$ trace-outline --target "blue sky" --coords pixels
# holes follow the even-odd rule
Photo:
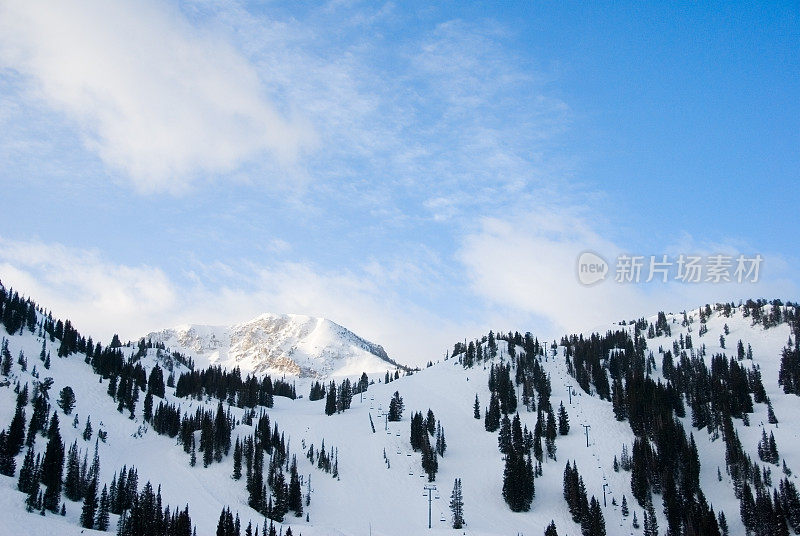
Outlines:
[[[86,2],[68,7],[9,0],[0,7],[0,178],[3,216],[0,228],[0,278],[104,338],[117,331],[127,338],[182,322],[230,323],[267,311],[325,315],[382,344],[401,361],[426,360],[445,351],[454,341],[495,329],[529,330],[547,337],[670,308],[678,310],[712,300],[775,296],[798,299],[797,205],[800,200],[800,3],[770,5],[517,3],[502,6],[459,2],[378,4],[354,2]],[[764,258],[759,283],[725,285],[672,283],[579,285],[575,272],[576,256],[589,248],[613,262],[618,254],[761,254]]]

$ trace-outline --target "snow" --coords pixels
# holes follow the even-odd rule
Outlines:
[[[161,332],[169,346],[193,351],[199,367],[211,363],[257,370],[256,353],[246,351],[246,341],[277,345],[283,353],[306,364],[323,356],[324,366],[315,371],[354,380],[366,369],[376,381],[362,397],[355,396],[350,411],[326,417],[323,400],[276,398],[269,417],[290,439],[290,451],[297,456],[300,474],[311,477],[310,522],[289,516],[295,534],[402,536],[413,534],[493,536],[518,534],[540,535],[553,519],[560,535],[579,535],[579,527],[573,523],[562,495],[563,472],[566,460],[575,460],[590,497],[594,494],[602,503],[603,484],[607,482],[604,515],[609,535],[642,534],[630,526],[635,510],[641,523],[644,516],[630,493],[630,472],[614,472],[612,465],[623,444],[631,448],[634,437],[627,422],[615,421],[611,403],[582,392],[566,371],[563,347],[541,364],[551,377],[553,408],[563,402],[570,416],[570,434],[557,437],[557,459],[543,462],[543,476],[536,480],[536,495],[530,513],[510,513],[501,496],[503,465],[497,446],[497,435],[485,432],[482,419],[474,420],[472,405],[477,392],[482,408],[489,404],[488,365],[465,370],[452,358],[387,384],[379,383],[388,364],[353,341],[344,328],[325,320],[306,317],[268,315],[231,329],[196,326]],[[118,412],[106,389],[81,356],[56,357],[56,344],[46,343],[52,357],[52,368],[46,371],[38,359],[42,341],[32,333],[8,337],[14,362],[11,379],[30,382],[34,363],[42,378],[50,376],[56,380],[50,392],[53,405],[60,389],[68,384],[76,391],[79,426],[73,430],[71,416],[59,415],[66,447],[74,440],[91,455],[95,443],[80,439],[86,415],[90,414],[95,433],[100,426],[109,433],[107,443],[100,443],[101,481],[107,483],[123,464],[137,466],[140,485],[147,481],[161,485],[164,503],[174,507],[188,504],[199,534],[213,534],[221,508],[228,506],[241,517],[243,528],[249,520],[261,525],[264,518],[248,507],[244,480],[231,480],[232,456],[206,468],[189,466],[188,457],[172,438],[157,435],[142,422],[140,397],[135,421]],[[795,471],[800,471],[800,424],[792,419],[799,400],[776,384],[781,350],[790,336],[785,324],[767,330],[751,324],[738,310],[728,319],[715,314],[707,321],[708,333],[699,338],[696,311],[690,329],[695,348],[705,343],[708,360],[717,351],[735,355],[737,340],[753,346],[754,361],[743,361],[744,366],[758,365],[780,424],[767,425],[766,404],[756,404],[749,428],[735,421],[744,448],[757,460],[756,448],[763,426],[774,433],[782,459]],[[692,430],[689,416],[684,421],[685,430],[693,432],[701,458],[701,485],[716,512],[724,511],[733,534],[743,534],[738,504],[725,471],[723,440],[714,441],[706,431]],[[81,505],[67,501],[67,517],[26,513],[15,479],[0,476],[0,506],[5,515],[0,534],[82,534],[77,522]],[[409,423],[411,412],[432,409],[444,428],[448,447],[436,478],[438,497],[432,504],[433,530],[427,531],[428,502],[419,454],[410,452]],[[340,477],[339,481],[311,466],[301,449],[301,442],[319,447],[324,438],[326,448],[338,447]],[[449,498],[454,478],[462,478],[466,527],[459,533],[450,528]],[[659,344],[667,351],[686,328],[680,327],[681,316],[667,315],[673,336],[646,340],[660,370]],[[386,424],[385,415],[390,397],[398,390],[406,403],[402,422]],[[0,389],[0,423],[5,427],[13,415],[15,395],[10,387]],[[167,399],[193,413],[199,403],[215,409],[217,401],[176,400],[168,387]],[[28,372],[22,373],[15,359],[21,348],[29,359]],[[537,416],[520,408],[522,423],[532,430]],[[666,525],[659,496],[654,497],[662,534]],[[725,322],[730,328],[726,351],[718,347]],[[623,518],[619,507],[625,494],[632,514]],[[251,426],[238,425],[233,434],[251,435]],[[346,356],[341,363],[333,354],[339,342]],[[143,361],[149,369],[156,360],[153,349]],[[591,425],[588,448],[581,424]],[[568,383],[577,387],[571,403],[566,389]],[[773,484],[783,476],[779,468],[773,466]],[[440,356],[440,349],[421,347],[420,351]],[[39,436],[36,446],[42,453],[47,442]],[[391,467],[387,468],[382,455],[385,448]],[[231,411],[240,419],[243,410],[233,407]],[[722,470],[723,482],[717,481],[717,466]],[[376,434],[370,428],[369,415],[374,419]],[[17,457],[17,473],[25,454]],[[607,329],[631,329],[610,324]]]
[[[251,373],[321,378],[341,378],[363,373],[382,373],[395,367],[381,346],[369,342],[330,320],[302,315],[268,313],[241,324],[230,326],[187,325],[148,334],[145,338],[164,344],[171,349],[192,357],[198,367],[203,368],[209,365],[218,365],[231,369],[237,366],[245,373]]]

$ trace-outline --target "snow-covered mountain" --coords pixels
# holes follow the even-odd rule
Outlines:
[[[638,353],[646,378],[661,386],[680,376],[673,399],[686,413],[668,410],[697,448],[699,487],[716,517],[724,513],[730,535],[745,535],[740,499],[743,485],[735,479],[735,465],[729,462],[725,428],[714,424],[715,383],[745,371],[748,379],[739,385],[753,405],[732,419],[732,433],[753,469],[744,482],[756,487],[760,510],[772,492],[784,489],[783,481],[797,484],[800,471],[800,422],[793,419],[800,397],[777,382],[785,347],[793,348],[798,334],[798,307],[765,304],[759,309],[726,305],[608,325],[596,335],[570,336],[534,349],[523,334],[523,344],[498,338],[493,352],[490,337],[471,342],[472,358],[463,349],[429,367],[384,384],[385,361],[361,348],[382,366],[363,395],[355,394],[350,408],[326,416],[326,399],[274,397],[274,407],[243,407],[237,393],[218,392],[225,383],[217,376],[193,379],[200,393],[182,396],[168,382],[164,395],[152,397],[154,413],[162,403],[176,409],[181,419],[191,419],[200,411],[215,412],[222,403],[225,419],[231,420],[231,442],[252,440],[258,428],[254,415],[268,414],[288,452],[283,468],[286,472],[294,455],[302,479],[303,515],[288,513],[275,532],[309,536],[403,536],[416,534],[489,536],[540,535],[553,520],[561,536],[582,534],[565,502],[563,488],[566,461],[577,465],[588,496],[598,499],[607,535],[643,535],[644,508],[633,497],[634,472],[618,466],[624,448],[634,456],[636,442],[664,440],[633,431],[632,414],[618,419],[613,396],[603,398],[603,380],[626,354]],[[91,460],[99,429],[106,435],[98,444],[100,488],[111,483],[122,464],[137,467],[140,490],[146,481],[160,487],[164,505],[188,507],[198,535],[213,534],[222,510],[228,508],[241,519],[242,535],[249,522],[263,527],[264,515],[251,507],[246,476],[235,479],[234,447],[205,466],[199,446],[194,467],[181,436],[155,431],[170,421],[169,415],[146,419],[144,390],[130,411],[127,400],[110,394],[117,384],[116,368],[96,371],[82,350],[58,358],[60,341],[47,336],[53,325],[39,313],[37,322],[14,326],[10,335],[0,324],[12,361],[7,375],[0,377],[0,429],[8,429],[15,411],[15,387],[41,385],[50,376],[50,414],[58,413],[65,448],[73,444]],[[521,426],[535,431],[543,394],[555,412],[563,404],[571,425],[567,434],[555,437],[553,457],[543,456],[530,511],[512,512],[502,495],[506,458],[498,449],[498,433],[486,431],[485,416],[499,388],[496,374],[501,365],[509,370]],[[81,502],[62,498],[66,515],[25,511],[26,494],[16,489],[26,448],[16,455],[15,476],[0,476],[0,534],[108,534],[80,528]],[[286,353],[311,355],[315,332],[321,341],[340,340],[348,348],[361,343],[343,328],[310,319],[284,318],[293,328],[267,329],[275,317],[254,320],[250,330],[253,341],[284,329],[287,334],[271,340]],[[409,437],[411,413],[430,409],[445,433],[447,448],[439,460],[430,502],[432,530],[428,530],[429,501],[422,487],[430,483]],[[246,348],[247,335],[233,335],[237,328],[196,328],[180,340],[178,330],[160,340],[211,362],[238,362],[232,348]],[[119,347],[124,362],[143,368],[148,378],[157,363],[166,366],[161,348]],[[449,503],[455,478],[462,482],[465,528],[453,531]],[[652,492],[653,514],[663,535],[668,527],[664,490]],[[405,409],[399,422],[387,421],[388,403],[396,391],[403,397]],[[76,405],[69,416],[55,404],[62,388],[73,387]],[[761,434],[773,435],[780,461],[764,461]],[[320,468],[319,454],[322,445],[336,460],[337,475]],[[210,421],[189,433],[190,444],[203,445],[203,435],[218,425]],[[645,392],[632,375],[626,382],[626,398]],[[35,433],[34,452],[44,456],[48,438]],[[189,370],[174,363],[168,368],[178,383]],[[420,352],[434,359],[442,350],[421,345]],[[542,373],[516,375],[525,362]],[[94,433],[85,441],[82,429],[90,417]],[[694,388],[686,386],[704,377],[716,358],[713,373]],[[264,454],[264,482],[274,452]],[[23,409],[28,422],[34,410],[30,399]],[[661,461],[669,462],[672,453],[654,451]],[[50,355],[49,368],[39,358],[43,348]],[[723,353],[729,361],[728,369],[719,365]],[[596,371],[585,366],[598,357]],[[112,513],[111,532],[120,516]],[[352,382],[363,371],[353,369]],[[474,418],[476,396],[480,418]]]
[[[211,365],[218,365],[228,369],[239,367],[243,373],[282,375],[317,378],[350,377],[366,372],[382,374],[399,366],[389,357],[382,346],[363,339],[349,330],[327,319],[295,314],[273,314],[267,313],[246,322],[230,326],[185,325],[150,333],[145,337],[155,343],[162,343],[169,349],[193,357],[196,366],[201,368]]]

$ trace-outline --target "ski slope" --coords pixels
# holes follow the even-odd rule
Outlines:
[[[613,471],[613,461],[625,443],[630,450],[634,437],[627,422],[615,421],[611,403],[581,391],[566,370],[563,347],[542,357],[542,365],[551,378],[553,408],[563,402],[570,416],[570,434],[557,437],[557,462],[545,457],[542,476],[536,479],[536,494],[530,512],[512,513],[501,496],[503,464],[497,445],[497,434],[485,432],[483,420],[473,418],[473,401],[477,393],[483,409],[489,403],[488,362],[465,370],[454,357],[387,384],[382,383],[385,366],[369,375],[374,382],[363,396],[356,395],[348,411],[326,417],[323,400],[276,398],[269,418],[286,434],[291,454],[296,454],[300,473],[311,480],[311,503],[306,509],[310,519],[286,517],[295,534],[402,536],[413,534],[455,534],[450,526],[449,497],[455,477],[462,479],[466,527],[457,533],[477,536],[540,535],[553,519],[561,536],[581,534],[568,511],[562,493],[565,461],[574,459],[588,491],[602,502],[605,483],[606,501],[603,511],[608,535],[642,534],[632,527],[633,510],[642,523],[642,512],[630,492],[630,473]],[[134,421],[116,411],[116,405],[106,393],[107,383],[94,375],[82,356],[56,357],[56,345],[46,344],[52,355],[52,369],[44,370],[38,357],[43,341],[27,331],[22,335],[7,336],[14,359],[11,381],[32,382],[31,370],[34,364],[42,377],[51,376],[55,382],[50,392],[54,407],[59,390],[68,384],[75,390],[80,424],[73,430],[71,418],[60,413],[62,433],[67,449],[74,439],[91,455],[94,443],[81,440],[85,417],[90,414],[95,431],[101,427],[108,432],[108,442],[99,444],[102,482],[109,483],[115,471],[125,464],[138,467],[140,487],[148,480],[162,486],[163,502],[173,507],[188,504],[199,534],[213,534],[223,506],[240,515],[243,529],[249,520],[262,525],[263,517],[247,506],[245,482],[231,480],[232,456],[207,467],[189,467],[189,458],[173,439],[155,434],[143,420],[141,398]],[[705,343],[709,360],[715,352],[735,353],[736,340],[751,344],[754,356],[752,363],[761,367],[764,384],[780,423],[767,425],[766,404],[756,404],[749,428],[734,420],[744,447],[755,460],[762,425],[774,434],[782,457],[795,472],[800,471],[800,425],[792,419],[799,400],[783,393],[777,382],[780,353],[790,334],[785,323],[768,330],[753,325],[737,311],[730,319],[714,314],[708,321],[708,334],[698,338],[696,310],[691,332],[695,348]],[[725,511],[732,534],[744,534],[737,501],[725,472],[723,440],[715,440],[704,430],[692,430],[689,416],[683,420],[686,431],[693,431],[701,459],[701,486],[716,512]],[[1,534],[87,534],[78,527],[80,504],[67,501],[67,517],[24,512],[24,495],[16,490],[16,479],[0,476],[0,506],[6,514]],[[444,428],[448,447],[436,477],[437,492],[432,503],[432,529],[428,532],[428,502],[419,453],[412,453],[409,441],[410,413],[431,409]],[[337,481],[308,463],[302,445],[319,447],[324,438],[326,448],[337,447],[340,477]],[[660,369],[659,345],[669,350],[674,339],[689,332],[679,324],[680,316],[667,315],[673,336],[646,340]],[[10,387],[0,388],[0,423],[6,427],[13,415],[15,395]],[[389,399],[396,390],[404,397],[405,411],[401,422],[386,422]],[[177,400],[169,387],[166,398],[193,413],[199,403],[215,410],[218,401]],[[537,418],[520,404],[522,424],[533,430]],[[653,496],[662,534],[666,526],[659,495]],[[28,358],[28,372],[21,372],[15,358],[22,349]],[[726,351],[718,347],[725,322],[731,328]],[[233,432],[243,437],[254,432],[251,426],[239,424]],[[625,494],[632,514],[624,518],[619,507]],[[153,349],[143,360],[148,369],[157,361]],[[494,362],[503,360],[505,342],[498,341],[501,351]],[[37,451],[43,452],[47,441],[37,438]],[[240,420],[244,410],[232,407],[231,412]],[[780,470],[773,467],[773,481],[780,480]],[[440,348],[420,349],[439,356]],[[566,385],[576,386],[571,401]],[[589,446],[582,425],[589,425]],[[352,370],[351,379],[357,379],[361,371]],[[17,457],[18,474],[24,453]],[[608,329],[632,329],[611,324]],[[724,478],[717,480],[718,466]]]

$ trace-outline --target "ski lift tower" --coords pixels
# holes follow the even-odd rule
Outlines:
[[[428,528],[431,529],[432,525],[431,519],[432,497],[432,491],[436,491],[436,485],[431,484],[429,485],[425,485],[423,489],[427,491],[428,503],[429,503],[428,520]]]

